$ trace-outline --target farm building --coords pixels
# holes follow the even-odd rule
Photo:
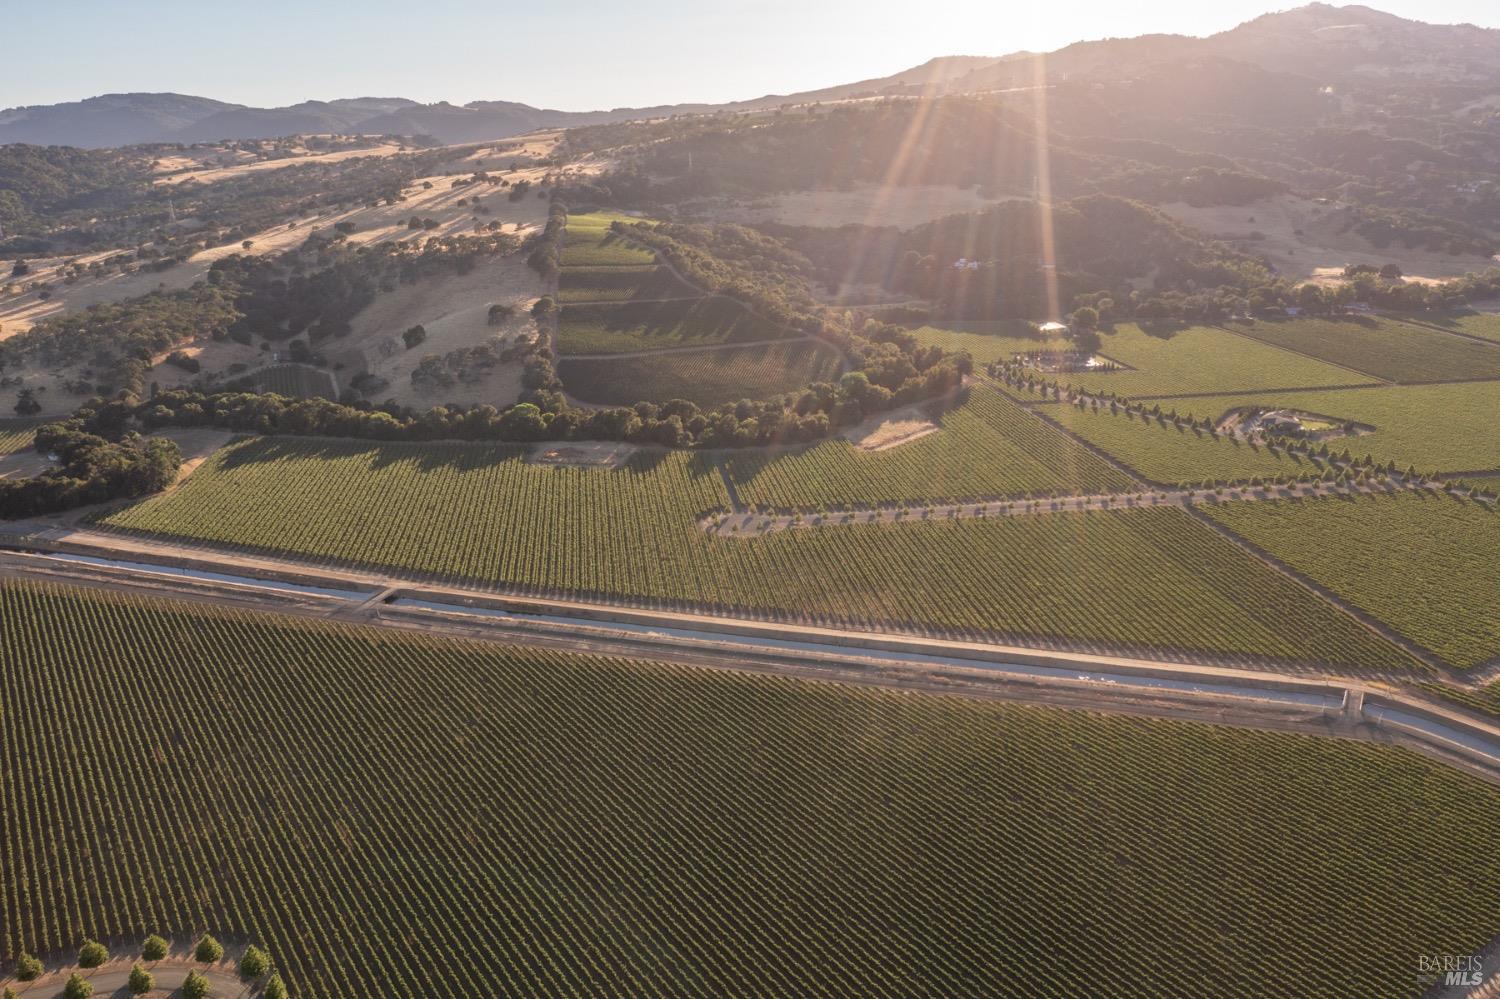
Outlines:
[[[1063,323],[1054,321],[1050,321],[1039,325],[1038,329],[1040,333],[1047,336],[1058,335],[1064,335],[1068,333],[1069,327]]]

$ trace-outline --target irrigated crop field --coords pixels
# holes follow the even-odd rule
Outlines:
[[[1368,377],[1219,329],[1162,323],[1141,325],[1126,323],[1101,332],[1099,353],[1134,370],[1107,372],[1075,372],[1046,377],[1101,392],[1112,392],[1132,398],[1223,392],[1348,385],[1375,381]]]
[[[668,347],[701,346],[781,338],[790,334],[786,328],[756,316],[734,299],[715,296],[684,300],[564,307],[559,318],[558,345],[560,354],[624,353]]]
[[[1383,317],[1363,316],[1334,319],[1304,318],[1236,324],[1232,328],[1242,334],[1276,346],[1285,347],[1395,382],[1449,381],[1500,378],[1500,347]]]
[[[248,936],[267,944],[298,997],[535,993],[698,996],[797,994],[1195,994],[1207,980],[1228,994],[1411,995],[1418,954],[1475,952],[1495,935],[1500,793],[1481,781],[1399,749],[1334,740],[1045,709],[455,641],[27,584],[0,583],[0,843],[0,957],[74,950],[83,940],[201,932]]]
[[[889,627],[926,633],[984,636],[1046,645],[1138,650],[1161,656],[1209,656],[1225,661],[1317,662],[1358,671],[1401,672],[1421,668],[1410,658],[1177,509],[1160,509],[858,525],[750,537],[711,537],[698,527],[698,517],[729,504],[718,468],[707,453],[641,452],[619,470],[548,467],[525,462],[515,451],[490,446],[450,444],[391,445],[254,438],[219,451],[176,489],[106,516],[105,525],[294,555],[400,569],[455,580],[490,582],[514,589],[772,614],[787,619]]]
[[[1500,412],[1500,381],[1458,384],[1367,388],[1331,391],[1228,395],[1182,400],[1174,404],[1182,413],[1217,420],[1232,409],[1248,406],[1293,408],[1375,426],[1375,432],[1345,442],[1354,454],[1370,453],[1379,461],[1394,460],[1403,468],[1411,464],[1422,470],[1469,471],[1500,469],[1500,433],[1496,433],[1495,413]]]
[[[578,266],[589,267],[651,264],[655,262],[655,254],[650,250],[616,236],[610,230],[610,225],[617,220],[627,223],[642,221],[637,218],[609,212],[594,212],[568,216],[560,262],[565,267]]]
[[[1259,476],[1294,475],[1321,470],[1303,456],[1223,436],[1216,437],[1201,429],[1178,428],[1169,421],[1146,420],[1120,412],[1112,416],[1106,407],[1098,412],[1060,403],[1037,404],[1037,410],[1069,430],[1112,455],[1144,477],[1161,484],[1244,479]],[[1347,445],[1359,453],[1365,438],[1355,438],[1337,443],[1339,449]],[[1200,400],[1184,400],[1181,404],[1184,412]]]
[[[743,399],[758,399],[795,392],[816,381],[837,381],[844,367],[839,353],[814,340],[800,339],[778,344],[719,348],[601,359],[560,359],[556,369],[571,396],[588,403],[628,407],[641,400],[660,402],[684,398],[706,408]]]
[[[1393,496],[1230,504],[1209,508],[1209,515],[1460,668],[1475,667],[1500,655],[1500,513],[1476,502],[1425,493],[1406,493]]]
[[[1127,491],[1134,486],[1130,478],[991,388],[980,386],[971,389],[963,402],[938,415],[940,431],[886,451],[866,452],[839,438],[791,452],[729,452],[724,460],[742,502],[764,507],[810,509],[822,506],[858,506],[916,501],[948,502],[1040,492],[1061,493]]]
[[[650,264],[603,267],[564,267],[560,273],[558,299],[561,303],[590,302],[627,302],[633,300],[648,300],[699,297],[701,293],[676,277],[668,268]]]

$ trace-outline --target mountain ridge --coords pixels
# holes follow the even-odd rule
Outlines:
[[[1438,25],[1403,18],[1365,6],[1315,4],[1266,14],[1207,37],[1166,34],[1079,41],[1049,53],[1016,52],[999,56],[940,56],[890,75],[817,89],[718,104],[692,103],[567,112],[500,100],[425,104],[402,97],[310,100],[284,107],[262,108],[177,93],[114,93],[77,101],[0,110],[0,142],[97,148],[139,144],[200,143],[318,133],[428,135],[444,143],[493,140],[544,128],[569,127],[684,114],[761,111],[787,104],[842,100],[861,96],[971,93],[1107,75],[1161,73],[1165,67],[1225,59],[1267,71],[1305,76],[1328,88],[1376,87],[1395,79],[1466,85],[1500,82],[1500,30],[1466,24]]]

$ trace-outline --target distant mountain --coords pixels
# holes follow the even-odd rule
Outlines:
[[[239,106],[209,99],[176,94],[110,94],[79,101],[53,105],[17,108],[0,111],[0,143],[102,147],[160,141],[172,141],[168,137],[209,116]]]
[[[1359,6],[1338,7],[1317,2],[1294,10],[1268,14],[1206,39],[1166,34],[1082,42],[1040,56],[1023,52],[997,57],[945,56],[891,75],[821,89],[720,104],[683,104],[570,113],[504,101],[423,104],[402,98],[362,98],[306,102],[288,107],[263,109],[177,94],[112,94],[77,102],[0,111],[0,143],[58,144],[84,147],[276,137],[304,133],[425,134],[447,143],[497,139],[541,128],[587,125],[680,114],[759,111],[791,103],[843,100],[869,95],[981,92],[1033,85],[1042,69],[1049,84],[1074,79],[1137,86],[1187,108],[1217,108],[1225,113],[1252,113],[1260,100],[1302,102],[1323,88],[1376,87],[1417,82],[1462,86],[1500,84],[1500,31],[1465,25],[1430,25]],[[1220,93],[1204,93],[1195,88],[1220,80]],[[1278,112],[1278,121],[1296,117]]]

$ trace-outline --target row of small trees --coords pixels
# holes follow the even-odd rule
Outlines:
[[[140,959],[132,965],[127,984],[130,994],[140,995],[150,992],[155,986],[154,976],[141,962],[155,963],[165,958],[169,951],[168,941],[153,933],[142,944]],[[238,963],[238,975],[246,982],[256,981],[271,971],[270,955],[262,948],[252,945],[242,954]],[[77,962],[79,968],[87,970],[99,968],[110,959],[109,950],[101,943],[89,940],[80,949]],[[206,964],[216,964],[224,958],[224,948],[211,934],[205,934],[195,945],[193,956],[196,961]],[[17,980],[24,982],[33,981],[44,973],[44,966],[38,958],[23,952],[17,958],[15,973]],[[187,999],[205,999],[212,985],[205,975],[195,969],[190,971],[181,990]],[[90,999],[94,991],[93,982],[74,971],[64,988],[64,999]],[[265,999],[287,999],[288,990],[280,975],[272,973],[262,992]],[[3,999],[19,999],[14,990],[6,988]]]

